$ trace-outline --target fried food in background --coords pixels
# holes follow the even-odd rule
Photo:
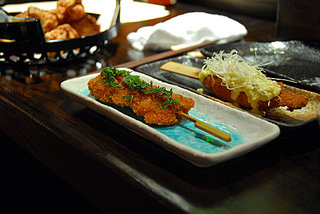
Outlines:
[[[48,40],[58,40],[73,39],[78,37],[79,35],[77,31],[69,24],[63,24],[54,29],[49,32],[45,33],[45,38]]]
[[[77,21],[71,23],[71,24],[76,31],[78,32],[79,36],[86,36],[92,34],[101,32],[100,31],[100,25],[96,24],[96,18],[90,15],[85,15],[84,17]]]
[[[30,6],[27,10],[26,12],[18,14],[17,16],[19,17],[28,18],[33,18],[40,19],[43,29],[44,33],[48,32],[56,28],[59,24],[58,18],[57,17],[54,13],[50,11],[46,11],[36,7]]]
[[[59,0],[57,3],[57,5],[56,14],[58,18],[60,23],[68,23],[76,21],[81,19],[86,15],[84,7],[81,0]]]
[[[59,0],[55,9],[48,11],[35,7],[31,6],[24,12],[17,15],[17,17],[30,18],[35,18],[40,19],[45,35],[46,40],[65,39],[72,39],[77,37],[84,36],[100,32],[100,26],[96,22],[96,18],[92,16],[85,13],[85,10],[81,0]]]
[[[58,40],[73,39],[78,37],[79,36],[77,31],[69,24],[64,24],[60,25],[56,28],[45,34],[45,38],[48,40]],[[49,58],[53,58],[56,56],[56,52],[48,52],[47,54]],[[60,55],[61,54],[65,53],[65,51],[60,51]]]

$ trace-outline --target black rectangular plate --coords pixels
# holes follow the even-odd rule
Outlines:
[[[191,57],[183,55],[177,57],[161,60],[147,64],[142,65],[135,68],[134,70],[148,75],[158,79],[162,81],[177,85],[184,88],[195,91],[200,88],[204,89],[203,85],[202,85],[198,79],[196,79],[178,74],[160,69],[162,65],[169,61],[173,61],[184,64],[200,68],[203,66],[203,59]],[[291,122],[285,122],[266,117],[263,117],[263,119],[276,124],[280,127],[285,136],[294,134],[297,129],[299,129],[316,125],[318,124],[316,118],[309,120],[304,120],[300,121],[294,120]],[[215,97],[213,94],[205,89],[205,94]]]

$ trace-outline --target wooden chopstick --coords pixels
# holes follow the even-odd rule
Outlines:
[[[201,121],[183,112],[179,112],[180,115],[185,118],[195,123],[195,127],[200,129],[206,132],[211,134],[216,137],[227,142],[230,142],[232,139],[230,135],[225,132],[222,131]]]
[[[214,41],[208,41],[201,43],[200,44],[176,50],[171,50],[159,53],[159,54],[152,55],[139,60],[129,62],[117,65],[115,66],[118,68],[134,68],[138,66],[156,61],[167,58],[171,57],[187,52],[197,49],[210,44],[215,43],[218,41],[216,40]]]

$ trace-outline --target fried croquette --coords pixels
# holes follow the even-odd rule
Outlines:
[[[91,94],[98,100],[107,103],[112,103],[122,107],[130,107],[136,115],[144,117],[145,122],[150,124],[165,125],[173,125],[184,119],[177,113],[181,111],[187,114],[189,110],[194,107],[194,101],[192,98],[188,98],[178,94],[173,93],[171,98],[174,102],[166,105],[165,103],[166,97],[162,96],[158,93],[154,94],[150,93],[145,93],[140,90],[133,90],[126,86],[121,83],[121,87],[116,87],[109,85],[104,84],[103,75],[99,75],[88,82],[88,87]]]
[[[259,109],[261,111],[268,111],[269,109],[276,108],[281,106],[285,106],[288,110],[292,110],[301,108],[307,105],[308,99],[306,96],[294,93],[295,92],[290,91],[284,87],[283,83],[279,82],[277,83],[281,86],[281,90],[279,95],[267,101],[260,100],[258,103]],[[224,86],[221,79],[215,76],[211,76],[209,75],[203,80],[203,84],[205,88],[212,92],[218,97],[224,100],[229,102],[236,103],[240,106],[248,108],[252,108],[251,104],[248,102],[248,98],[245,92],[241,91],[236,100],[231,98],[231,90]]]
[[[213,53],[213,56],[204,60],[204,65],[199,74],[199,80],[208,90],[212,92],[218,97],[226,101],[232,102],[236,105],[248,108],[255,113],[262,113],[270,109],[285,106],[288,110],[292,110],[304,107],[308,101],[307,97],[300,95],[288,90],[284,87],[283,83],[274,81],[266,76],[261,66],[247,61],[237,54],[237,50],[233,50],[229,53],[225,53],[221,51],[218,53]]]

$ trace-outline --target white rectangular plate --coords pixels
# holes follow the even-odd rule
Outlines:
[[[91,96],[87,85],[88,81],[98,75],[97,73],[67,80],[61,83],[61,88],[65,93],[84,105],[142,136],[160,145],[195,165],[201,167],[206,167],[214,165],[230,159],[238,157],[255,149],[269,142],[279,136],[280,130],[278,126],[254,116],[248,113],[229,107],[177,86],[165,83],[144,74],[136,72],[131,70],[133,75],[138,75],[144,80],[148,82],[152,81],[156,85],[165,87],[168,89],[172,88],[174,93],[195,99],[195,106],[188,114],[230,134],[233,140],[227,143],[205,132],[194,127],[193,123],[185,119],[177,124],[170,126],[158,126],[148,125],[138,118],[132,116],[132,112],[127,108],[115,108],[97,101]],[[129,70],[124,67],[123,70]]]

